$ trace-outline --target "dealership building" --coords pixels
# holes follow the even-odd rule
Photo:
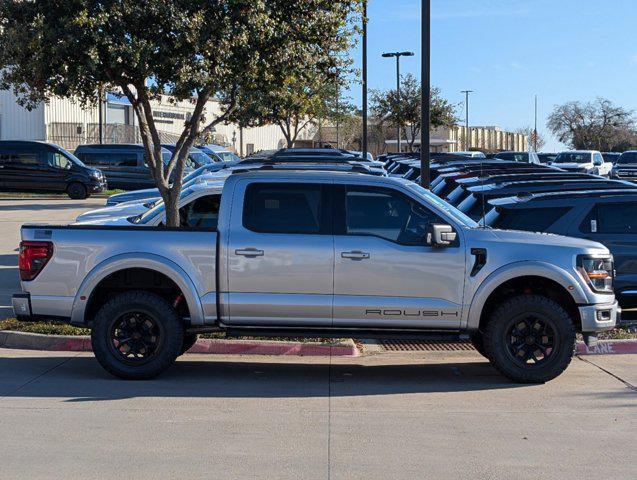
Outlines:
[[[137,121],[132,106],[126,97],[114,92],[107,92],[103,99],[101,110],[98,105],[84,106],[73,100],[53,97],[42,103],[30,111],[20,106],[11,91],[0,91],[0,140],[35,140],[52,142],[72,151],[80,144],[100,143],[100,129],[103,143],[141,143]],[[272,125],[242,129],[233,124],[218,124],[207,143],[214,143],[226,146],[242,155],[248,155],[257,151],[281,148],[287,144],[279,126]],[[186,101],[175,102],[167,95],[152,101],[154,119],[163,142],[168,143],[175,143],[194,109],[194,102]],[[205,117],[211,119],[221,114],[221,106],[217,100],[211,100],[206,104]],[[312,138],[314,132],[308,129],[300,134],[300,139]],[[100,123],[100,109],[102,118]]]

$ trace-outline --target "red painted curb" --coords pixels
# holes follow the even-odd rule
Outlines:
[[[582,342],[577,342],[576,353],[580,355],[625,354],[637,354],[637,340],[629,339],[624,340],[600,340],[595,347],[588,347]]]
[[[198,339],[196,343],[188,352],[201,354],[282,355],[313,356],[358,356],[359,352],[353,341],[330,344],[272,341],[240,340],[205,339]],[[9,348],[51,351],[92,351],[90,337],[86,336],[65,336],[45,335],[11,331],[0,331],[0,347]]]

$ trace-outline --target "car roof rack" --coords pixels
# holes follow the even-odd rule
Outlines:
[[[370,169],[366,166],[354,163],[336,163],[332,162],[322,163],[309,163],[295,162],[287,163],[283,162],[279,163],[271,162],[262,165],[258,165],[253,168],[239,168],[232,171],[232,175],[237,174],[258,171],[316,171],[352,173],[356,173],[371,174]]]

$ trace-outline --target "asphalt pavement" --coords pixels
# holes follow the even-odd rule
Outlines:
[[[318,479],[498,479],[579,478],[637,479],[637,370],[634,356],[607,356],[575,361],[564,375],[546,385],[524,386],[509,383],[476,353],[386,353],[355,358],[227,356],[186,355],[161,377],[149,382],[120,381],[106,374],[89,354],[0,350],[0,478],[83,479],[103,478]]]

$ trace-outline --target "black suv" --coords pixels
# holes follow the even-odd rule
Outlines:
[[[101,171],[97,169],[88,167],[72,154],[55,144],[33,141],[0,141],[0,190],[28,191],[65,192],[73,199],[83,199],[94,193],[99,193],[107,188],[105,179]]]
[[[637,151],[625,151],[621,155],[614,165],[609,175],[612,178],[625,180],[635,182],[637,182]]]
[[[624,309],[637,308],[637,214],[637,188],[633,190],[592,190],[566,193],[560,192],[534,194],[526,197],[512,197],[489,200],[488,205],[488,212],[483,221],[492,228],[544,232],[589,239],[604,244],[614,256],[616,274],[615,289],[620,305]]]

